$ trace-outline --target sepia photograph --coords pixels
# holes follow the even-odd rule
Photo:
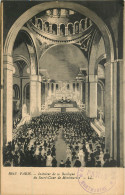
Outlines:
[[[124,139],[124,90],[123,86],[124,82],[124,56],[123,48],[125,40],[123,36],[125,16],[124,14],[124,2],[120,0],[103,1],[105,0],[57,1],[28,1],[24,0],[16,1],[11,1],[3,0],[0,6],[1,24],[0,22],[1,34],[0,44],[1,46],[1,67],[0,71],[1,77],[1,119],[0,123],[1,127],[1,170],[0,195],[85,195],[89,194],[118,195],[124,195],[124,171],[125,161],[124,150],[125,146]]]
[[[3,5],[3,106],[3,145],[2,149],[3,153],[3,166],[8,167],[123,167],[123,143],[123,85],[123,6],[121,1],[101,2],[61,2],[13,2],[5,1]]]

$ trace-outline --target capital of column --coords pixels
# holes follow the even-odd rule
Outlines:
[[[31,81],[37,82],[41,82],[41,76],[39,75],[31,75],[30,78]]]
[[[98,76],[96,75],[89,75],[89,81],[90,83],[95,82],[93,83],[98,82]]]
[[[13,59],[11,55],[3,55],[3,68],[8,70],[13,71]]]

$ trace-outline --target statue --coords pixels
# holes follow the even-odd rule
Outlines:
[[[103,111],[101,109],[99,112],[100,117],[99,120],[100,125],[104,124],[103,123]]]
[[[23,104],[22,111],[22,117],[23,119],[26,115],[27,117],[27,108],[26,104]]]

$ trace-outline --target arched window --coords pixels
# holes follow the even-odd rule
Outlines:
[[[49,89],[49,82],[48,84],[48,91]]]
[[[27,108],[27,112],[29,113],[30,109],[30,84],[28,83],[24,86],[23,95],[23,103],[26,104]]]
[[[52,82],[51,86],[51,90],[53,93],[54,88],[54,84]]]
[[[30,84],[28,82],[24,87],[24,100],[30,100]]]
[[[81,25],[81,31],[84,31],[85,27],[85,20],[83,19],[80,21]]]
[[[79,90],[79,83],[77,83],[77,90]]]
[[[44,26],[44,30],[45,32],[49,32],[49,22],[45,22]]]
[[[76,22],[75,25],[75,34],[78,34],[79,32],[79,22]]]
[[[14,84],[13,87],[13,98],[16,100],[20,99],[20,90],[18,85],[16,84]]]
[[[104,110],[104,84],[100,79],[97,84],[97,102],[98,110]]]
[[[73,83],[73,91],[75,91],[75,83]]]
[[[60,34],[61,36],[65,36],[65,26],[66,25],[62,24],[60,26]]]
[[[38,19],[38,23],[37,26],[41,31],[42,29],[42,20],[40,19]]]
[[[99,83],[97,85],[97,103],[99,109],[101,106],[101,87]]]
[[[58,84],[56,84],[56,90],[58,90]]]
[[[69,84],[67,84],[67,88],[69,91]]]
[[[57,26],[58,25],[54,24],[52,26],[52,33],[55,35],[57,35]]]
[[[68,35],[72,35],[73,33],[73,24],[68,24]]]

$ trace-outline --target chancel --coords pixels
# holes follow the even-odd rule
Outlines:
[[[4,6],[4,12],[8,14],[4,28],[3,84],[3,166],[51,167],[123,167],[123,82],[123,64],[122,29],[123,27],[122,10],[120,6],[117,2],[108,2],[102,11],[101,2],[96,2],[98,6],[91,6],[92,1],[88,3],[82,2],[77,3],[60,1],[43,3],[39,2],[30,2],[31,8],[26,1],[25,5],[20,3],[19,13],[17,15],[17,10],[12,14],[9,6]],[[13,7],[16,5],[11,1]]]

